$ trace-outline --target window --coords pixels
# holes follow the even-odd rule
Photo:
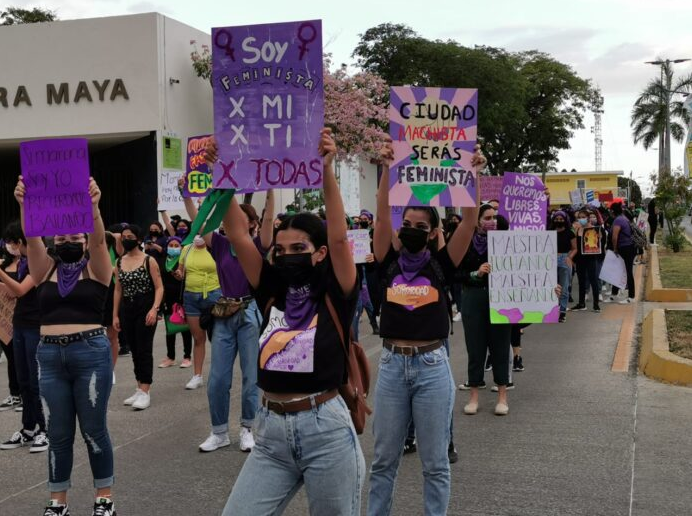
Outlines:
[[[577,189],[585,189],[586,187],[586,181],[582,179],[583,180],[577,180]]]

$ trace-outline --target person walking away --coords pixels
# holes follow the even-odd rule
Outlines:
[[[557,237],[558,283],[561,287],[561,293],[559,301],[560,312],[559,321],[561,323],[565,322],[572,276],[572,271],[574,264],[573,260],[577,253],[577,242],[576,237],[569,223],[569,216],[563,211],[559,210],[553,213],[551,221],[552,229],[556,230]]]
[[[612,241],[613,251],[624,260],[627,278],[627,286],[628,296],[619,301],[620,304],[627,304],[632,303],[635,299],[635,284],[633,270],[633,266],[636,253],[636,249],[632,236],[632,232],[628,218],[624,215],[621,203],[613,203],[611,209],[615,217],[613,222],[612,231]],[[610,298],[611,302],[617,301],[617,297],[619,293],[619,288],[613,285]]]

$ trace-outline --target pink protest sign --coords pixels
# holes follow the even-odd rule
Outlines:
[[[212,28],[212,47],[214,118],[214,130],[219,149],[219,159],[213,170],[213,187],[247,192],[277,188],[319,188],[322,184],[322,159],[318,152],[320,132],[324,124],[322,29],[320,20],[218,28]]]
[[[91,199],[88,192],[89,184],[89,164],[88,143],[86,139],[54,139],[23,142],[20,145],[21,169],[26,191],[24,202],[25,231],[27,237],[31,237],[93,232],[93,221]]]
[[[499,214],[509,220],[510,230],[545,230],[547,221],[547,198],[545,194],[545,188],[541,180],[536,176],[532,174],[505,172],[503,177],[502,194],[500,199]]]
[[[394,159],[390,167],[390,181],[389,202],[390,206],[476,206],[476,173],[471,163],[477,136],[477,89],[406,87],[392,87],[390,93],[390,135],[393,141]]]
[[[209,139],[210,135],[202,135],[188,138],[187,149],[185,185],[183,191],[183,197],[204,197],[212,187],[212,177],[204,157],[207,140]]]
[[[495,200],[499,201],[501,197],[503,178],[502,176],[481,176],[479,180],[480,188],[480,197],[482,201],[486,201]]]

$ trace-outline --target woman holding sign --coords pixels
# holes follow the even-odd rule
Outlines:
[[[224,226],[259,306],[266,313],[259,341],[258,384],[263,391],[262,404],[254,421],[257,444],[245,463],[223,512],[224,516],[246,516],[280,514],[302,483],[306,488],[311,515],[348,516],[359,514],[361,491],[365,467],[362,451],[348,410],[338,391],[346,373],[345,355],[339,332],[349,328],[358,298],[357,274],[347,237],[346,217],[333,166],[336,147],[329,129],[322,129],[319,149],[324,158],[324,193],[328,233],[321,219],[311,213],[302,213],[284,218],[277,231],[272,263],[264,259],[249,234],[247,218],[234,198],[224,220]]]
[[[113,271],[105,240],[105,231],[98,205],[102,193],[92,177],[87,188],[91,199],[94,231],[89,238],[83,233],[54,236],[56,258],[50,257],[41,237],[27,237],[29,267],[38,284],[41,339],[36,353],[41,372],[39,380],[41,397],[45,405],[49,440],[49,487],[51,500],[44,514],[48,516],[68,516],[67,498],[73,461],[73,444],[76,427],[75,417],[79,418],[80,427],[87,449],[96,491],[96,501],[93,514],[115,516],[115,510],[111,499],[113,479],[113,453],[106,421],[107,406],[112,386],[112,361],[110,344],[102,324],[104,307]],[[21,175],[14,193],[20,206],[22,225],[26,224],[24,205],[26,189]]]
[[[444,344],[450,330],[448,299],[444,288],[453,282],[454,274],[471,241],[477,213],[477,207],[463,208],[463,220],[447,244],[438,250],[437,240],[441,235],[439,215],[434,207],[406,207],[403,212],[403,223],[397,238],[399,251],[392,245],[393,233],[389,203],[389,164],[393,158],[391,139],[382,149],[383,169],[377,197],[377,212],[374,235],[374,255],[380,266],[380,276],[386,284],[381,307],[380,334],[384,340],[376,388],[373,430],[375,439],[374,457],[371,469],[368,516],[390,515],[395,481],[410,421],[414,422],[417,435],[417,449],[423,466],[424,482],[424,509],[426,515],[446,515],[450,492],[449,446],[451,420],[455,388]],[[484,160],[478,149],[472,160],[472,166],[482,165]]]

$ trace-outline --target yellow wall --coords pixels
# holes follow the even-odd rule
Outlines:
[[[568,173],[546,174],[546,186],[550,190],[551,200],[550,198],[551,205],[571,204],[569,192],[578,188],[577,183],[578,180],[584,180],[584,188],[587,190],[594,190],[598,200],[598,193],[610,191],[616,198],[618,193],[617,180],[618,174],[609,174],[577,175]]]

